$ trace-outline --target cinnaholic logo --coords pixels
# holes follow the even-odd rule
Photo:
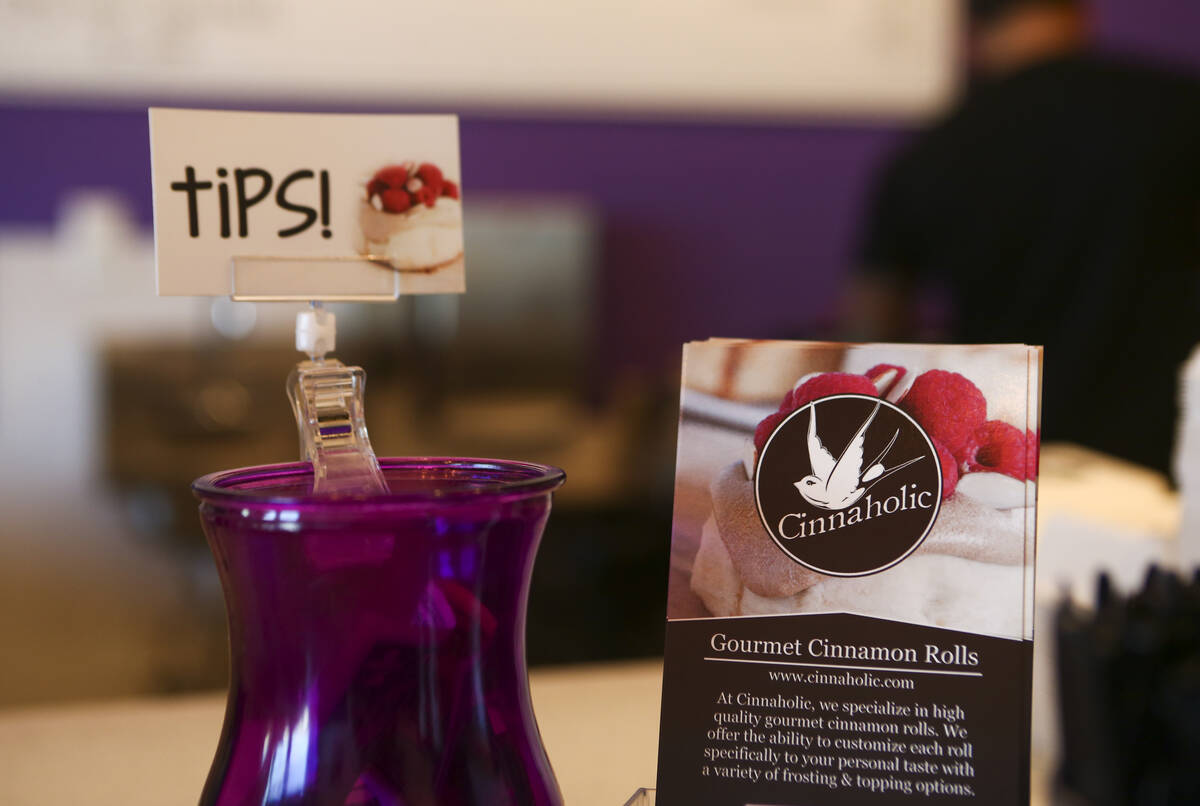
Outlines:
[[[779,425],[761,450],[755,477],[756,503],[765,528],[780,549],[797,562],[817,572],[837,576],[864,576],[892,567],[916,550],[930,531],[940,509],[942,477],[936,449],[925,431],[903,411],[883,399],[862,395],[839,395],[819,399],[797,410]]]

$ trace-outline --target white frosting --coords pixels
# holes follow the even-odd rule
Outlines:
[[[942,554],[926,554],[912,557],[889,570],[869,577],[849,578],[828,577],[795,597],[772,599],[761,597],[744,587],[740,599],[742,615],[815,612],[851,613],[1009,638],[1019,638],[1022,634],[1023,568],[1018,565],[1004,565],[975,561]]]
[[[989,472],[971,472],[963,475],[958,482],[955,493],[965,495],[991,508],[999,510],[1011,510],[1025,507],[1031,498],[1024,482],[999,473]]]
[[[463,239],[461,205],[457,200],[443,197],[432,208],[420,205],[403,213],[395,214],[378,210],[365,201],[361,205],[360,220],[364,237],[364,250],[367,254],[384,258],[396,269],[431,269],[449,262],[460,256],[463,251]]]
[[[773,598],[759,596],[743,584],[711,515],[702,527],[700,546],[692,568],[690,587],[714,616],[782,615],[804,613],[849,613],[1012,638],[1022,637],[1023,566],[1019,565],[990,563],[937,553],[919,554],[886,571],[866,577],[850,578],[823,577],[818,583],[794,596]]]

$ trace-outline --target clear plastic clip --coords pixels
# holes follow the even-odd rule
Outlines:
[[[313,493],[368,495],[386,492],[387,487],[368,436],[364,410],[365,371],[360,367],[346,366],[336,359],[325,359],[325,352],[334,347],[333,315],[314,305],[311,311],[302,312],[297,318],[297,347],[309,353],[311,359],[299,363],[288,377],[288,394],[298,426],[302,459],[312,462],[314,473]]]

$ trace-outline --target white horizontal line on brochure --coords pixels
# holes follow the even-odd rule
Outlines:
[[[815,610],[806,612],[753,614],[728,616],[698,616],[667,618],[668,624],[679,622],[735,620],[749,619],[792,618],[800,618],[814,616],[841,615],[857,616],[870,619],[952,632],[963,632],[976,636],[1023,642],[1032,641],[1032,632],[1026,637],[974,631],[961,627],[950,627],[913,621],[888,618],[869,613],[849,610],[839,610],[821,611]],[[1023,622],[1029,630],[1028,620],[1026,618]],[[1024,609],[1028,613],[1028,607]]]
[[[747,659],[704,657],[705,661],[725,662],[806,667],[816,668],[903,673],[913,673],[954,676],[983,677],[982,672],[919,669],[886,667],[877,667],[831,664],[824,664]]]

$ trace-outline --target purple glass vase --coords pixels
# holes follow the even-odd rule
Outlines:
[[[225,721],[216,756],[200,800],[201,806],[475,806],[561,806],[561,796],[540,740],[529,698],[524,648],[526,600],[535,553],[562,470],[519,462],[463,459],[383,459],[380,463],[391,490],[385,495],[355,498],[313,496],[311,466],[304,464],[266,466],[212,474],[194,482],[204,529],[223,583],[230,631],[231,681]]]

